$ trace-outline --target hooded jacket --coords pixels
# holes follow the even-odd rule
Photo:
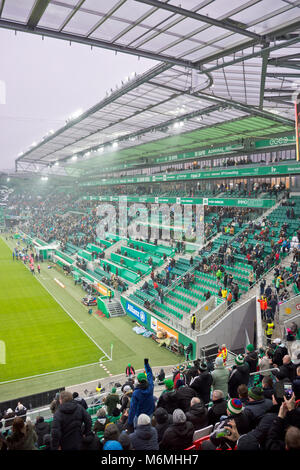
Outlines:
[[[230,371],[221,364],[222,365],[215,364],[215,369],[211,372],[212,380],[212,384],[213,390],[220,390],[224,393],[224,397],[227,397],[228,393],[228,380],[230,375]]]
[[[132,446],[134,450],[158,450],[159,448],[158,441],[158,437],[157,430],[149,424],[145,425],[138,425],[135,431],[129,435]]]
[[[186,413],[189,409],[190,407],[190,403],[192,398],[197,396],[196,391],[192,388],[186,385],[182,385],[184,386],[179,387],[176,392],[177,393],[178,407],[178,408],[182,409],[182,411]]]
[[[84,428],[84,434],[88,436],[91,432],[92,421],[90,416],[82,406],[73,400],[61,404],[55,413],[53,419],[51,432],[52,440],[52,446],[53,450],[57,450],[60,446],[62,450],[80,450],[82,446],[83,436],[83,426]]]
[[[173,414],[173,411],[178,408],[177,392],[174,390],[169,391],[165,390],[167,391],[163,391],[159,398],[157,405],[157,407],[161,407],[165,409],[166,410],[168,414]]]
[[[50,434],[50,427],[49,423],[46,423],[42,417],[42,420],[38,420],[35,425],[35,431],[37,435],[38,438],[37,443],[38,447],[42,446],[43,444],[43,439],[44,435],[49,434]]]
[[[166,410],[163,408],[157,407],[154,414],[155,418],[155,427],[157,431],[158,439],[159,444],[163,437],[165,431],[172,423],[172,416],[168,414]]]
[[[134,417],[138,417],[142,413],[149,415],[148,416],[152,415],[155,406],[154,405],[153,391],[154,387],[152,370],[149,364],[145,364],[145,368],[147,376],[147,381],[142,382],[137,385],[134,391],[131,399],[128,420],[128,425],[133,425]]]
[[[173,424],[168,427],[165,432],[159,446],[159,450],[170,450],[174,451],[179,450],[183,450],[191,446],[193,441],[194,427],[191,422],[187,421],[186,422],[177,424]]]
[[[202,429],[208,425],[208,411],[206,407],[201,403],[196,403],[196,404],[192,406],[188,412],[186,414],[187,421],[191,422],[194,426],[194,430]]]
[[[230,398],[239,398],[238,395],[237,389],[239,385],[243,384],[248,385],[249,381],[249,367],[247,363],[244,364],[239,366],[234,366],[230,375],[228,383],[228,392],[230,396]]]
[[[249,372],[251,373],[256,372],[258,363],[258,355],[256,351],[251,351],[253,352],[248,353],[245,358],[245,363],[246,361],[249,365]]]
[[[210,399],[210,389],[213,380],[211,374],[207,371],[203,371],[205,372],[201,372],[199,376],[195,378],[191,384],[190,385],[191,388],[194,389],[197,395],[203,402],[205,404],[209,403]]]

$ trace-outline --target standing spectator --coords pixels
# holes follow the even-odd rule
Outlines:
[[[300,366],[298,366],[296,370],[296,374],[297,374],[295,378],[292,383],[292,388],[295,396],[295,400],[299,400],[300,398]]]
[[[279,371],[273,371],[273,375],[279,380],[282,380],[287,379],[291,382],[295,379],[296,375],[296,367],[291,360],[291,358],[288,354],[283,357],[283,364],[279,367]]]
[[[117,393],[116,387],[113,387],[110,393],[106,396],[104,400],[103,399],[105,406],[106,404],[107,412],[108,416],[113,416],[113,414],[118,404],[119,406],[120,402],[120,398],[118,394]]]
[[[248,344],[246,348],[246,352],[245,361],[249,366],[249,371],[250,375],[249,380],[249,384],[248,382],[249,387],[252,387],[254,383],[254,374],[257,370],[258,360],[258,355],[256,351],[255,352],[254,347],[252,344]]]
[[[24,422],[26,421],[26,417],[27,409],[21,402],[18,402],[17,407],[15,409],[15,416],[17,416],[22,417],[22,418]]]
[[[53,450],[80,450],[83,442],[83,435],[89,435],[91,432],[92,421],[90,416],[82,406],[72,399],[73,397],[71,393],[67,391],[60,392],[59,401],[60,405],[54,415],[53,419],[51,432],[52,440],[52,446]]]
[[[174,391],[174,384],[173,380],[169,379],[165,379],[164,382],[165,385],[165,389],[161,394],[158,400],[157,407],[161,407],[165,409],[168,413],[168,414],[172,414],[175,409],[178,408],[177,397],[177,393],[175,389]]]
[[[88,406],[86,402],[83,398],[79,396],[78,392],[73,392],[73,399],[77,402],[82,406],[83,406],[84,409],[87,410]]]
[[[212,383],[212,377],[208,370],[207,365],[205,362],[201,362],[199,366],[199,370],[200,374],[190,383],[190,387],[195,390],[196,393],[198,397],[202,400],[204,404],[208,404],[210,400],[210,390]]]
[[[133,394],[131,399],[129,412],[128,423],[129,429],[132,429],[134,424],[140,414],[146,414],[151,417],[154,411],[154,400],[153,395],[154,383],[152,370],[148,362],[148,359],[144,359],[144,364],[146,373],[141,373],[137,375],[138,384],[134,390]]]
[[[225,398],[227,398],[228,392],[228,382],[229,376],[230,374],[229,369],[225,368],[224,365],[222,357],[217,357],[215,361],[215,367],[213,371],[211,372],[212,380],[212,384],[213,390],[220,390],[222,391]]]
[[[135,370],[133,366],[129,363],[126,368],[125,371],[126,378],[130,378],[130,379],[134,377],[135,375]]]
[[[21,417],[16,417],[13,422],[12,429],[12,433],[8,436],[6,440],[7,442],[8,450],[37,450],[36,444],[38,437],[31,422],[25,423]]]
[[[228,384],[228,391],[230,398],[238,398],[238,386],[242,384],[248,386],[249,380],[249,366],[245,363],[244,356],[241,354],[235,357],[235,364],[232,369],[229,377]]]

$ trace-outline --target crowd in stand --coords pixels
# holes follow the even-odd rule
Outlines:
[[[135,375],[134,367],[126,367],[132,372],[127,379],[119,392],[115,385],[102,401],[94,422],[88,412],[86,401],[77,394],[64,391],[57,395],[51,404],[53,419],[51,425],[38,415],[34,424],[26,415],[26,408],[20,402],[15,410],[9,409],[4,412],[2,422],[6,426],[0,437],[0,450],[103,450],[182,451],[193,446],[195,432],[207,428],[207,434],[201,446],[202,450],[228,449],[243,450],[300,450],[300,409],[298,405],[300,398],[300,357],[292,361],[285,344],[280,338],[276,338],[267,349],[256,349],[249,343],[244,353],[237,354],[233,367],[227,367],[226,345],[222,345],[214,361],[197,360],[174,369],[172,377],[165,378],[163,368],[155,379],[148,359],[144,359],[144,371]],[[155,394],[155,380],[164,389]]]

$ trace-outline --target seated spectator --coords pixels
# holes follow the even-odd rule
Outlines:
[[[135,431],[129,435],[129,436],[133,450],[159,450],[157,430],[151,425],[151,421],[149,416],[145,414],[140,414],[137,420],[137,425]]]
[[[262,416],[272,408],[272,400],[264,398],[263,390],[259,387],[253,387],[248,390],[249,402],[245,407],[245,412],[250,411],[252,415],[251,418],[251,424],[253,428],[257,425]]]
[[[189,410],[186,414],[186,419],[191,422],[194,426],[195,431],[196,430],[201,429],[207,426],[208,424],[208,411],[204,404],[199,398],[195,397],[191,399],[191,405]]]
[[[245,406],[248,404],[249,400],[248,393],[248,389],[247,385],[243,384],[242,384],[238,386],[237,390],[238,394],[238,398],[242,403],[243,406]]]
[[[279,367],[279,371],[273,371],[273,375],[279,380],[289,379],[291,382],[295,379],[296,373],[296,367],[291,360],[291,358],[288,354],[283,357],[283,362],[282,366]]]
[[[212,393],[212,405],[208,410],[208,425],[214,425],[218,422],[220,421],[221,416],[226,415],[227,406],[227,402],[225,398],[224,399],[224,395],[223,391],[219,390],[214,390]]]
[[[163,436],[163,438],[159,446],[159,450],[169,450],[174,451],[179,450],[183,450],[191,446],[193,441],[194,427],[191,422],[187,422],[185,413],[180,409],[176,409],[173,413],[172,418],[173,422],[166,430]]]
[[[116,424],[114,423],[109,423],[105,426],[104,433],[102,443],[104,448],[105,443],[109,441],[118,441],[119,439],[120,432]]]
[[[172,416],[168,414],[166,410],[163,408],[157,407],[154,413],[154,415],[152,421],[152,425],[156,428],[157,432],[158,439],[158,443],[160,443],[163,437],[163,435],[165,431],[170,424],[172,424]]]
[[[107,417],[105,407],[102,407],[98,409],[96,414],[97,418],[94,424],[93,429],[94,432],[104,432],[105,427],[109,422],[108,418]]]
[[[211,373],[212,379],[212,386],[213,390],[221,390],[223,393],[225,398],[227,398],[228,392],[228,381],[230,373],[229,369],[225,368],[224,365],[223,358],[221,357],[217,357],[215,361],[214,369]]]
[[[262,383],[263,394],[265,398],[270,399],[272,399],[272,397],[274,394],[273,380],[271,376],[267,376],[263,378]]]
[[[109,440],[108,442],[107,440],[103,446],[103,450],[114,451],[119,450],[123,450],[123,448],[120,442],[116,440]]]
[[[126,451],[133,450],[129,435],[125,432],[120,433],[119,442],[121,445],[123,450]]]
[[[18,404],[16,408],[15,409],[15,416],[17,416],[22,417],[22,418],[24,422],[26,421],[26,417],[27,409],[21,402],[18,402]]]
[[[8,408],[4,413],[3,418],[5,421],[5,426],[6,428],[12,426],[15,416],[15,412],[10,408]]]
[[[35,431],[37,435],[38,439],[37,440],[37,446],[39,447],[43,445],[43,439],[45,435],[49,435],[50,433],[50,425],[44,421],[44,417],[40,416],[39,415],[36,419],[35,426]]]
[[[38,437],[31,422],[25,423],[21,417],[15,417],[12,426],[12,433],[8,436],[6,440],[8,448],[8,450],[38,450],[36,445]]]

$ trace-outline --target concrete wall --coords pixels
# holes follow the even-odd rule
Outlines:
[[[207,332],[197,336],[197,357],[199,357],[200,348],[215,343],[219,345],[225,343],[228,349],[232,351],[240,350],[245,348],[247,342],[246,331],[251,342],[255,343],[256,325],[256,297],[253,297],[241,305],[229,311],[227,315],[214,325]]]

